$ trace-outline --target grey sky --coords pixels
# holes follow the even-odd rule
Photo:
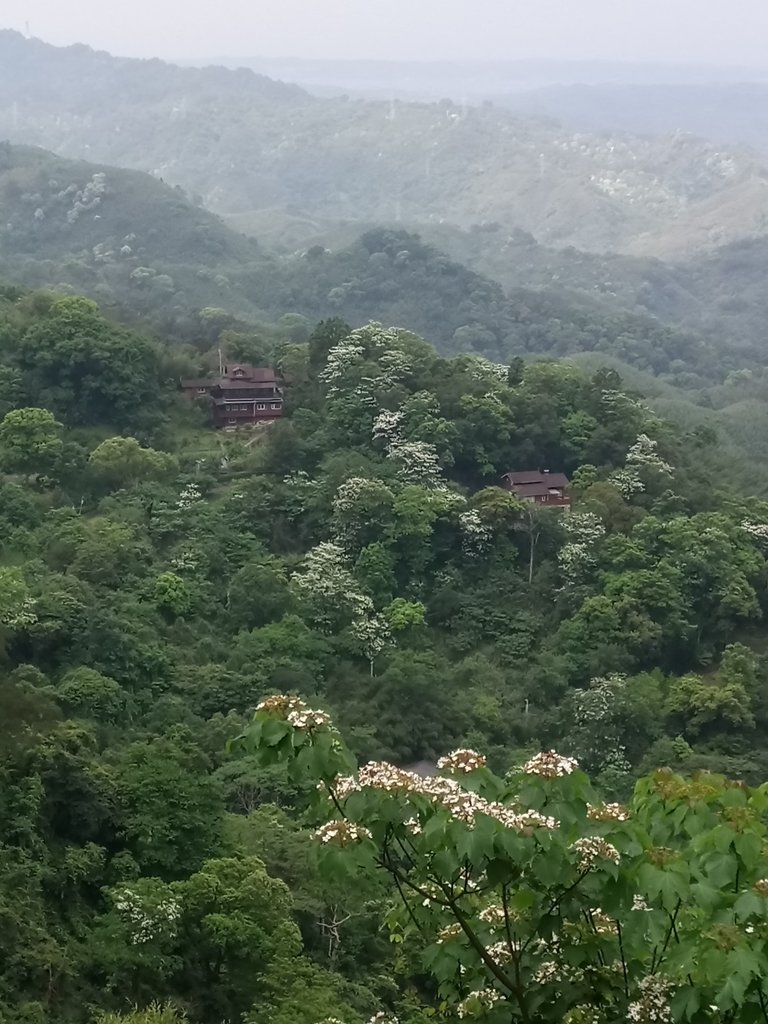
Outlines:
[[[129,0],[123,3],[98,0],[0,0],[0,26],[23,30],[28,21],[33,34],[60,46],[79,41],[123,55],[176,57],[245,56],[360,58],[427,60],[466,58],[564,58],[680,61],[725,64],[765,64],[768,35],[768,0],[215,0]]]

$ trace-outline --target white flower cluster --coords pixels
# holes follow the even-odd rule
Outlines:
[[[589,911],[589,917],[595,932],[599,935],[615,935],[618,931],[618,926],[616,920],[605,913],[599,908],[594,908]]]
[[[196,483],[189,483],[183,489],[176,503],[177,509],[184,511],[191,509],[194,505],[200,501],[202,497],[200,489]]]
[[[375,419],[373,426],[373,439],[387,442],[391,442],[395,437],[399,436],[403,417],[401,411],[382,410]]]
[[[257,703],[256,712],[266,712],[286,721],[296,729],[301,730],[310,730],[314,728],[332,726],[331,717],[324,711],[308,708],[304,701],[297,697],[278,693],[267,698]]]
[[[669,1024],[672,1020],[672,1013],[669,1001],[669,994],[671,985],[668,980],[658,975],[654,975],[642,979],[639,984],[640,992],[640,998],[630,1003],[627,1009],[627,1017],[630,1024]]]
[[[327,396],[332,397],[338,393],[338,384],[350,368],[360,362],[365,352],[364,347],[351,334],[330,349],[325,366],[319,373],[319,380],[327,386]]]
[[[460,513],[458,518],[459,526],[462,533],[462,547],[467,555],[477,555],[486,550],[492,539],[492,530],[483,521],[477,509],[470,509]]]
[[[394,642],[386,619],[382,615],[369,613],[368,617],[361,617],[354,620],[350,627],[350,632],[360,645],[365,656],[370,662],[374,661],[383,650]]]
[[[453,923],[441,929],[437,936],[436,941],[437,944],[442,944],[453,940],[459,938],[464,934],[461,925],[457,923]]]
[[[637,911],[650,912],[651,909],[643,896],[639,894],[634,894],[633,901],[631,908],[632,911]]]
[[[614,389],[604,389],[601,394],[601,402],[606,412],[615,415],[621,416],[630,411],[648,413],[648,408],[643,402],[628,395],[622,391]]]
[[[480,911],[478,916],[480,921],[491,926],[491,932],[495,927],[504,925],[506,921],[506,917],[504,909],[501,904],[491,904]]]
[[[538,954],[550,957],[558,957],[562,956],[562,944],[558,935],[554,934],[547,939],[539,938],[534,945],[534,949]]]
[[[340,546],[331,542],[322,542],[308,552],[305,558],[303,571],[294,574],[291,579],[297,587],[319,599],[326,610],[335,606],[348,607],[355,616],[365,616],[373,611],[373,603],[369,597],[360,593],[358,585],[348,567],[346,554]]]
[[[160,900],[153,909],[147,908],[138,894],[129,889],[124,889],[115,900],[115,908],[131,929],[131,943],[136,944],[143,944],[151,941],[164,933],[172,933],[177,922],[181,915],[180,903],[171,898]]]
[[[578,543],[592,544],[599,540],[605,535],[606,529],[605,524],[599,516],[590,512],[572,513],[563,521],[564,530],[571,540]]]
[[[673,471],[672,466],[661,458],[658,452],[658,443],[643,433],[638,436],[634,444],[629,448],[626,458],[627,467],[636,467],[643,466],[653,468],[667,475],[671,475]]]
[[[626,688],[626,677],[618,673],[614,673],[608,676],[592,678],[588,689],[577,689],[574,693],[574,711],[577,722],[582,725],[600,723],[609,720],[615,714],[617,701],[623,694]]]
[[[557,558],[560,575],[565,584],[575,584],[583,577],[586,571],[594,564],[594,560],[587,544],[579,542],[568,542],[558,551]]]
[[[484,815],[494,819],[506,827],[530,835],[535,828],[556,829],[560,825],[554,818],[533,810],[518,811],[499,802],[489,801],[479,795],[466,790],[453,778],[439,777],[423,777],[385,762],[369,762],[360,769],[357,781],[348,777],[342,777],[336,780],[337,798],[341,799],[339,791],[347,796],[359,788],[370,788],[387,792],[410,793],[426,797],[434,804],[447,810],[451,816],[472,828],[477,815]]]
[[[616,847],[601,837],[582,837],[571,844],[571,848],[579,854],[578,865],[580,871],[590,870],[599,859],[609,860],[616,864],[620,863],[620,855]]]
[[[356,511],[363,500],[367,497],[391,496],[391,492],[383,481],[360,477],[349,477],[339,485],[333,503],[334,514],[338,517],[348,515]]]
[[[390,443],[387,450],[387,456],[397,464],[397,471],[399,479],[404,483],[417,484],[424,486],[434,486],[438,481],[441,469],[438,455],[435,446],[429,443],[420,441],[411,441],[395,438]]]
[[[601,1012],[597,1007],[586,1004],[581,1004],[572,1008],[563,1018],[563,1024],[603,1024],[604,1018]]]
[[[629,500],[635,495],[643,492],[645,488],[637,472],[636,468],[622,468],[614,471],[608,478],[608,482],[614,486],[625,500]]]
[[[349,846],[364,840],[372,838],[371,833],[367,828],[358,824],[344,820],[333,820],[322,825],[315,831],[314,838],[325,844],[332,843],[341,846]]]
[[[331,725],[331,719],[329,715],[321,710],[307,709],[301,710],[293,710],[288,713],[286,721],[296,729],[309,731],[315,728],[322,727],[327,727]]]
[[[627,808],[618,803],[608,803],[601,805],[589,805],[587,809],[587,816],[589,820],[603,822],[624,822],[630,819],[630,814]]]
[[[758,523],[747,521],[741,522],[741,528],[756,540],[768,542],[768,524]]]
[[[276,694],[262,700],[256,705],[256,712],[266,712],[283,719],[288,719],[289,714],[293,713],[306,711],[307,706],[301,698],[294,696],[282,694]]]
[[[82,213],[92,210],[99,206],[102,198],[106,191],[106,175],[102,172],[96,172],[82,189],[75,192],[73,205],[66,214],[68,224],[74,224]]]
[[[435,446],[427,442],[406,440],[402,434],[402,413],[385,410],[379,413],[374,422],[372,435],[374,440],[384,440],[387,457],[398,465],[398,476],[401,482],[426,486],[437,486],[440,474],[440,461]]]
[[[467,997],[457,1004],[456,1009],[457,1016],[461,1019],[471,1016],[480,1016],[490,1011],[501,998],[500,994],[495,989],[489,988],[485,988],[480,990],[475,990],[469,993]]]
[[[583,980],[583,972],[576,968],[550,960],[539,964],[532,976],[532,980],[537,984],[556,983],[567,981],[572,982],[577,982]]]
[[[576,759],[559,754],[553,750],[535,755],[524,764],[522,770],[525,774],[536,775],[546,778],[561,777],[572,773],[578,766]]]
[[[575,583],[594,562],[593,551],[594,545],[605,535],[606,529],[602,520],[595,513],[572,513],[562,522],[569,540],[558,553],[558,563],[561,575],[566,583]]]
[[[471,356],[467,362],[467,373],[473,379],[480,382],[494,382],[507,383],[509,376],[509,367],[503,364],[494,363],[486,358],[481,356]]]
[[[521,944],[513,940],[512,946],[506,941],[497,942],[487,947],[487,953],[497,966],[502,966],[511,961],[516,953],[519,953],[521,949]]]
[[[15,607],[5,610],[0,617],[0,623],[12,629],[23,629],[36,623],[38,618],[35,610],[36,602],[34,598],[28,597],[23,597]]]
[[[437,769],[451,771],[458,773],[469,773],[486,765],[486,760],[485,756],[471,749],[460,748],[455,750],[437,760]]]
[[[368,353],[384,350],[378,358],[383,372],[379,380],[368,378],[361,382],[364,386],[358,389],[358,397],[368,397],[371,387],[381,384],[385,387],[393,387],[410,369],[410,363],[406,354],[400,347],[400,332],[395,328],[385,328],[379,323],[372,322],[355,330],[330,349],[325,366],[318,377],[325,384],[328,397],[334,397],[340,393],[340,385],[348,371],[362,362]]]
[[[387,387],[391,388],[402,382],[411,371],[412,365],[409,357],[401,348],[391,348],[382,354],[379,360],[379,364],[382,370],[381,383]]]
[[[176,571],[195,571],[199,566],[199,553],[190,548],[179,550],[175,556],[171,557],[169,564],[172,569]]]

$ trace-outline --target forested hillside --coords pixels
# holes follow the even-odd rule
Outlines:
[[[242,215],[258,210],[370,222],[400,221],[407,225],[447,221],[463,227],[494,221],[531,231],[545,244],[654,254],[689,253],[766,230],[763,198],[766,170],[760,157],[680,134],[661,137],[576,133],[550,121],[518,117],[491,105],[463,108],[448,101],[429,104],[317,98],[247,70],[179,68],[161,62],[118,59],[81,47],[58,49],[9,31],[0,33],[0,135],[15,142],[42,145],[64,155],[142,169],[181,186],[218,212]]]
[[[691,385],[718,381],[728,370],[741,367],[750,357],[736,350],[716,353],[711,341],[666,327],[651,317],[603,304],[595,295],[563,293],[553,287],[516,289],[508,297],[497,283],[474,273],[408,233],[381,229],[369,231],[351,245],[333,252],[317,246],[278,258],[262,251],[255,242],[228,229],[218,218],[190,203],[183,194],[140,173],[66,160],[37,149],[4,145],[0,150],[0,272],[18,283],[61,290],[83,290],[126,319],[140,317],[170,336],[199,339],[201,308],[223,323],[233,319],[273,322],[290,313],[314,320],[339,315],[356,326],[372,319],[402,323],[428,338],[444,353],[473,351],[497,360],[525,353],[561,355],[585,351],[609,353],[646,371]]]
[[[768,768],[768,671],[761,622],[768,603],[768,506],[766,473],[719,450],[711,431],[682,432],[658,420],[609,368],[586,373],[559,362],[496,364],[469,354],[447,359],[410,332],[373,324],[353,331],[339,320],[323,322],[303,341],[283,339],[269,353],[287,379],[287,419],[253,435],[215,435],[201,412],[178,397],[174,378],[194,365],[196,353],[159,344],[104,319],[92,302],[5,289],[0,306],[0,520],[0,698],[2,702],[0,876],[2,891],[0,1017],[11,1024],[88,1024],[139,1008],[133,1024],[173,1024],[174,1011],[143,1012],[149,1003],[171,1000],[196,1024],[314,1024],[327,1019],[425,1024],[441,999],[415,951],[403,952],[380,933],[394,882],[361,876],[353,886],[311,856],[306,782],[252,748],[227,750],[260,702],[276,690],[296,694],[336,717],[359,757],[431,763],[457,746],[481,746],[500,772],[551,745],[580,760],[604,798],[625,797],[638,775],[665,763],[686,772],[707,767],[761,783]],[[533,509],[498,486],[502,472],[545,466],[571,476],[575,505],[571,516]],[[281,724],[263,734],[273,751],[288,733]]]

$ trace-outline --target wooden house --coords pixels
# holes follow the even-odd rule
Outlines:
[[[571,509],[571,501],[569,490],[570,482],[563,473],[554,473],[547,470],[508,472],[502,478],[503,486],[513,494],[522,499],[544,507],[549,507]]]
[[[208,398],[211,403],[214,425],[218,428],[235,428],[240,426],[273,421],[283,415],[283,392],[281,384],[274,370],[270,368],[251,366],[247,364],[234,364],[224,367],[221,376],[214,378],[185,379],[181,381],[181,389],[189,398]]]

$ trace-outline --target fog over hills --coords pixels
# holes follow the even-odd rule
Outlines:
[[[507,229],[523,228],[548,245],[670,256],[684,255],[765,231],[768,172],[761,156],[677,134],[657,137],[575,132],[549,120],[522,118],[498,107],[315,98],[299,88],[244,70],[181,68],[161,62],[120,59],[82,47],[60,49],[8,32],[0,34],[0,133],[13,141],[46,146],[67,155],[145,170],[183,187],[214,211],[243,218],[256,210],[367,222],[392,221],[406,225],[452,223],[465,228],[477,223],[498,222]]]

